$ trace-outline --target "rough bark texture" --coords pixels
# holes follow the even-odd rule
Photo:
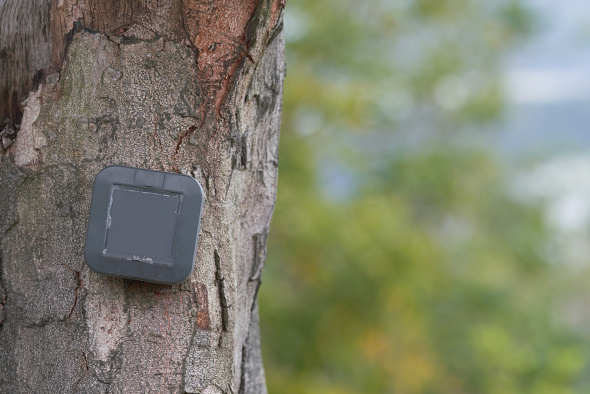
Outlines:
[[[0,157],[0,393],[92,393],[169,392],[192,393],[266,393],[260,353],[256,296],[264,263],[266,238],[275,201],[279,126],[284,63],[281,18],[282,3],[268,0],[244,1],[123,0],[114,2],[92,0],[64,1],[0,0],[0,50],[24,61],[14,65],[0,56],[2,69],[0,109],[21,126],[15,141]],[[83,260],[83,250],[93,179],[103,167],[116,164],[179,172],[195,177],[204,187],[205,200],[194,274],[182,285],[166,286],[107,277],[91,272]],[[21,18],[42,19],[44,32],[5,19],[29,9]],[[31,61],[29,45],[43,35],[41,60]],[[19,120],[14,97],[31,89]]]

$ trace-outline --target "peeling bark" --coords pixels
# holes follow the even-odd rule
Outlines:
[[[265,255],[265,245],[276,194],[278,140],[284,61],[281,30],[281,3],[271,0],[204,2],[191,0],[177,1],[125,0],[118,2],[91,0],[36,2],[0,1],[0,24],[6,24],[6,16],[36,7],[47,31],[41,34],[33,28],[24,35],[11,25],[0,31],[0,51],[9,47],[16,55],[45,33],[43,59],[32,63],[25,55],[19,72],[0,79],[1,94],[12,99],[0,102],[0,110],[21,125],[15,140],[0,157],[0,392],[88,392],[262,393],[266,391],[259,347],[256,297]],[[93,179],[103,167],[114,164],[179,172],[195,177],[204,186],[205,198],[195,269],[188,281],[171,287],[103,276],[92,272],[83,261],[83,250]],[[14,118],[14,96],[28,92],[21,119]],[[40,80],[32,81],[32,69]]]

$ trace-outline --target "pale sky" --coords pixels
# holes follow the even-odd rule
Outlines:
[[[539,18],[539,27],[529,44],[519,48],[508,57],[505,83],[508,96],[514,103],[539,105],[572,101],[586,101],[590,99],[590,1],[584,0],[527,0]]]

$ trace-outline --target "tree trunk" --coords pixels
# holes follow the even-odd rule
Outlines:
[[[279,127],[284,67],[281,0],[0,0],[0,115],[21,124],[14,143],[0,155],[0,393],[131,393],[135,392],[208,393],[266,393],[259,343],[256,296],[264,263],[267,234],[275,200]],[[94,176],[103,168],[115,164],[183,173],[195,177],[203,186],[205,197],[195,269],[189,280],[179,285],[169,286],[119,279],[93,273],[84,262],[83,251]],[[22,111],[17,99],[29,91]]]

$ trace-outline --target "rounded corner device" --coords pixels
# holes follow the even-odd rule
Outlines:
[[[178,284],[189,277],[194,267],[203,200],[203,191],[198,181],[187,175],[120,166],[109,166],[100,171],[95,178],[84,252],[85,259],[90,268],[99,273],[125,278],[165,284]]]

